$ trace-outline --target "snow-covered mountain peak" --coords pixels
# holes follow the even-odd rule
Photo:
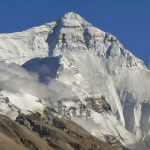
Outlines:
[[[63,26],[68,27],[78,27],[90,25],[85,19],[78,14],[77,14],[73,12],[68,12],[70,13],[67,13],[60,19]]]
[[[49,55],[53,56],[68,55],[79,55],[87,53],[91,53],[94,57],[98,57],[101,59],[105,60],[106,63],[107,61],[108,67],[107,67],[112,73],[112,71],[116,71],[116,69],[110,70],[110,65],[114,65],[114,67],[119,65],[119,69],[122,68],[131,68],[129,67],[138,68],[142,68],[144,67],[144,63],[133,55],[133,54],[124,48],[122,44],[118,41],[116,37],[97,28],[93,26],[89,23],[83,18],[79,15],[72,12],[71,13],[65,14],[62,18],[57,21],[57,26],[56,24],[49,34],[47,40],[49,48]]]
[[[119,65],[132,66],[143,66],[142,61],[138,59],[123,47],[121,43],[117,39],[117,38],[112,35],[101,30],[93,26],[89,23],[82,17],[75,13],[71,12],[66,14],[58,20],[54,22],[37,27],[32,28],[22,32],[13,33],[9,34],[0,34],[0,59],[7,62],[14,62],[18,64],[22,64],[29,60],[33,58],[39,57],[41,58],[49,56],[57,56],[65,54],[70,53],[74,54],[89,53],[89,52],[95,55],[108,61],[108,62],[117,59],[121,64]]]
[[[146,68],[141,60],[137,58],[120,43],[116,37],[93,26],[78,14],[72,12],[67,14],[55,22],[32,28],[22,32],[0,35],[0,60],[9,63],[13,62],[21,65],[28,71],[36,73],[42,83],[48,83],[48,88],[45,84],[43,91],[47,90],[48,96],[52,96],[50,94],[49,88],[54,90],[55,95],[53,99],[55,100],[67,98],[66,106],[69,105],[68,101],[76,107],[76,103],[68,97],[77,97],[91,112],[93,118],[92,122],[96,122],[97,130],[98,131],[91,129],[91,133],[98,136],[108,134],[113,135],[126,144],[133,144],[136,136],[138,140],[150,135],[149,121],[150,111],[150,107],[149,103],[150,99],[149,91],[150,87],[149,72]],[[10,101],[14,104],[18,99],[20,105],[16,106],[22,109],[21,104],[25,104],[20,100],[24,98],[30,106],[27,100],[33,99],[33,103],[38,100],[37,91],[37,89],[33,90],[33,96],[27,92],[31,90],[25,90],[30,84],[24,87],[25,93],[16,97],[17,93],[11,93],[7,91],[2,93],[9,97]],[[5,67],[2,67],[1,76],[6,76],[2,74]],[[0,103],[4,103],[8,100],[2,99]],[[107,106],[104,108],[109,108],[107,112],[101,105]],[[10,102],[4,106],[8,108]],[[42,106],[38,101],[37,106]],[[38,87],[36,83],[33,87]],[[20,77],[18,81],[23,80]],[[41,94],[46,98],[44,93]],[[15,78],[9,78],[12,80]],[[80,111],[80,106],[78,110]]]

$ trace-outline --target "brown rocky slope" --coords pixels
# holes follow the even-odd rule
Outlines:
[[[44,115],[44,116],[38,113],[34,113],[30,115],[21,115],[16,118],[16,122],[5,116],[1,115],[0,116],[0,150],[115,150],[116,148],[98,139],[91,135],[86,131],[82,128],[73,122],[69,119],[65,118],[60,118],[53,115],[48,116]]]

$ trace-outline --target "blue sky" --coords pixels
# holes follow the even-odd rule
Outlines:
[[[144,60],[147,65],[150,60],[150,0],[0,0],[0,33],[5,33],[19,31],[35,26],[36,26],[53,21],[59,18],[68,12],[73,11],[79,14],[94,25],[100,28],[105,31],[110,33],[116,36],[123,44],[123,45],[138,57]]]

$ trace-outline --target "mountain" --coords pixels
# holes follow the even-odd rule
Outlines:
[[[29,86],[27,85],[22,89],[26,83],[24,81],[20,90],[19,88],[19,93],[21,92],[22,99],[21,104],[27,103],[24,95],[29,94],[32,99],[36,104],[38,109],[46,105],[49,105],[54,108],[57,113],[66,117],[70,117],[75,122],[93,135],[107,142],[108,137],[113,136],[123,144],[131,149],[146,149],[150,148],[148,144],[150,133],[149,116],[150,118],[150,96],[149,92],[150,88],[150,72],[141,60],[137,58],[118,41],[116,37],[95,27],[79,15],[72,12],[66,14],[61,18],[54,22],[20,32],[0,35],[0,60],[9,65],[13,65],[17,64],[17,67],[21,66],[26,70],[18,72],[28,74],[28,72],[37,83],[37,77],[40,82],[35,84],[41,87],[37,94],[34,89],[38,90],[37,86]],[[18,92],[10,90],[7,82],[7,90],[6,85],[0,88],[2,89],[1,94],[11,100],[12,106],[22,110],[22,108],[14,103],[15,97],[9,95],[16,95]],[[26,89],[33,87],[34,92],[30,92]],[[43,102],[39,103],[36,99],[39,99]],[[26,82],[30,83],[29,76]],[[31,112],[34,108],[29,108]],[[43,92],[47,89],[47,93]],[[6,95],[11,92],[11,94]]]

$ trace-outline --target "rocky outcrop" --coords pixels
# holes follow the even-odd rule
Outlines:
[[[52,147],[57,150],[61,149],[62,150],[88,150],[86,149],[93,150],[105,150],[109,149],[110,150],[112,149],[116,150],[110,145],[105,143],[91,135],[86,131],[82,128],[73,122],[69,119],[61,117],[62,118],[59,118],[52,114],[47,115],[49,114],[44,115],[44,116],[38,113],[33,113],[35,114],[27,115],[23,115],[16,118],[16,121],[20,124],[26,127],[31,131],[38,133],[40,137],[46,141]]]
[[[97,112],[107,111],[111,111],[111,107],[107,102],[104,96],[102,96],[99,98],[86,97],[85,99],[87,107],[88,107],[95,110]]]
[[[106,142],[110,144],[118,150],[130,150],[126,148],[121,144],[122,143],[113,136],[111,135],[106,135],[105,134]]]
[[[13,121],[7,117],[2,115],[0,115],[0,149],[3,150],[53,150],[53,148],[49,145],[47,143],[44,139],[40,138],[39,135],[38,135],[34,133],[30,130],[27,129],[27,128],[20,125]]]

